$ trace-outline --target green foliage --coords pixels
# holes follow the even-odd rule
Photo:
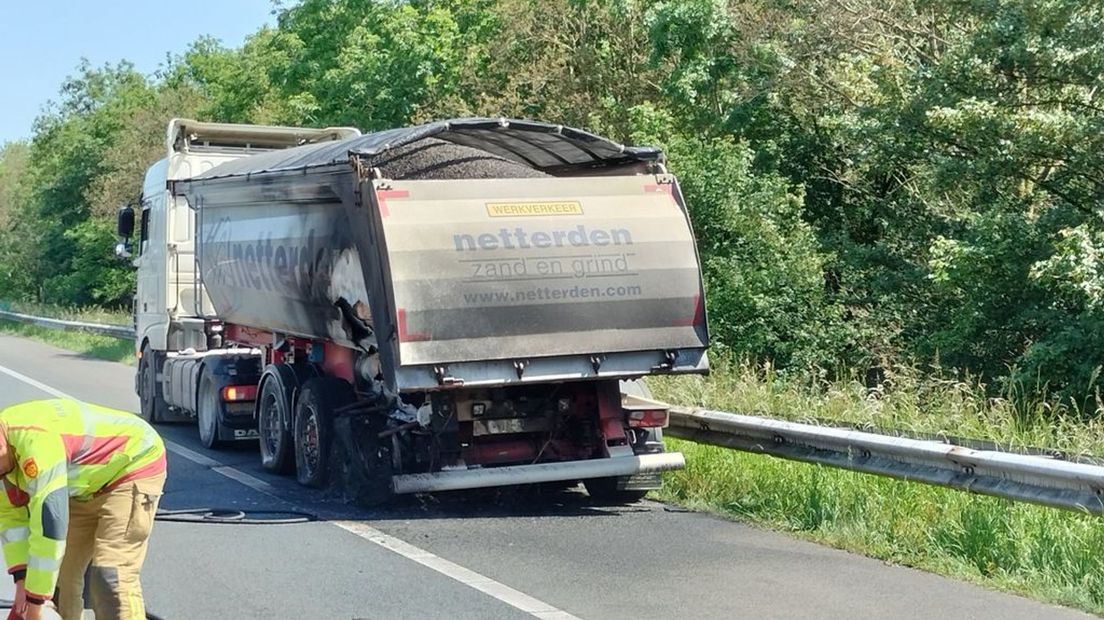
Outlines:
[[[96,68],[83,61],[76,74],[63,84],[60,100],[51,104],[38,120],[15,190],[5,191],[10,184],[0,180],[0,219],[5,221],[0,230],[0,254],[5,268],[0,273],[0,296],[10,299],[28,299],[68,305],[94,304],[118,307],[130,304],[134,280],[131,269],[113,258],[115,208],[138,198],[145,168],[164,154],[164,128],[168,118],[193,112],[199,95],[186,84],[158,83],[143,76],[126,63]],[[5,148],[4,169],[17,159]]]
[[[633,141],[663,145],[690,209],[707,286],[707,307],[711,331],[720,349],[757,359],[773,359],[783,365],[804,366],[833,363],[841,353],[839,336],[841,309],[825,296],[823,276],[827,260],[818,247],[812,229],[802,218],[802,194],[779,174],[758,172],[753,167],[754,154],[747,144],[725,137],[701,139],[677,132],[672,115],[644,105],[631,109],[630,120],[640,128],[631,135]]]
[[[27,228],[25,215],[28,191],[27,177],[29,170],[29,147],[23,143],[8,143],[0,151],[0,291],[20,291],[30,289],[33,285],[32,275],[28,269],[30,259],[27,245],[19,242],[20,236]]]
[[[1078,0],[799,0],[782,4],[765,0],[304,0],[278,4],[277,25],[260,29],[237,48],[202,37],[154,77],[139,76],[127,63],[97,68],[82,63],[37,124],[31,144],[6,147],[0,163],[0,296],[123,305],[128,275],[121,266],[100,260],[110,250],[108,221],[117,204],[135,198],[143,168],[159,157],[164,123],[173,115],[236,122],[355,126],[371,130],[459,115],[531,117],[584,127],[625,142],[661,144],[680,178],[701,244],[712,330],[718,350],[790,370],[819,366],[834,378],[856,371],[876,383],[904,363],[978,374],[992,390],[1058,395],[1091,415],[1104,356],[1100,261],[1104,235],[1104,7]]]
[[[135,282],[133,271],[119,268],[118,261],[104,248],[114,248],[115,236],[113,223],[100,219],[90,219],[74,226],[64,233],[64,239],[71,249],[69,262],[58,269],[59,274],[50,278],[44,283],[42,298],[47,303],[70,304],[81,306],[103,306],[117,304],[122,300],[128,300],[133,294]]]

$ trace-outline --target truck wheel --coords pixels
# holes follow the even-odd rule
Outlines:
[[[586,479],[583,483],[590,497],[597,502],[603,504],[626,504],[638,502],[645,497],[648,491],[642,490],[618,490],[617,486],[619,478],[615,477]]]
[[[325,486],[328,481],[331,467],[335,410],[356,400],[354,390],[346,381],[332,377],[319,377],[308,380],[304,385],[297,402],[294,423],[294,438],[296,473],[299,483],[305,486],[319,488]]]
[[[294,456],[291,433],[283,427],[282,420],[288,418],[284,414],[289,405],[289,399],[278,380],[272,379],[265,381],[261,391],[258,409],[258,432],[262,467],[268,471],[280,474],[290,473],[294,465]]]
[[[203,445],[210,449],[218,449],[226,443],[220,437],[219,412],[222,406],[219,383],[206,367],[202,372],[196,404],[197,408],[197,416],[200,440]]]
[[[164,399],[162,385],[157,379],[157,373],[160,367],[161,356],[155,352],[147,345],[143,349],[138,369],[139,381],[140,417],[151,423],[159,423],[167,417],[168,406]]]
[[[382,415],[344,415],[337,418],[334,423],[335,433],[334,451],[332,461],[336,481],[346,501],[363,506],[375,506],[388,502],[393,496],[391,485],[392,468],[391,439],[379,439],[379,434],[387,425]]]
[[[591,498],[599,503],[613,505],[634,503],[639,501],[645,497],[649,491],[648,489],[618,490],[619,477],[610,477],[584,480],[584,485]],[[638,436],[639,440],[633,444],[634,453],[638,454],[663,452],[662,430],[658,428],[653,428]],[[629,389],[622,392],[632,393]],[[641,383],[645,390],[648,388]]]

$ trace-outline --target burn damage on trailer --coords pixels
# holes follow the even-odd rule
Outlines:
[[[531,121],[460,119],[271,152],[231,161],[173,187],[196,211],[201,277],[224,325],[226,344],[263,348],[267,360],[256,405],[265,467],[287,470],[291,452],[302,483],[318,485],[334,477],[353,499],[373,503],[393,492],[433,491],[500,484],[585,479],[591,492],[621,497],[656,487],[659,471],[681,466],[681,455],[664,455],[659,433],[667,418],[662,404],[620,393],[618,382],[654,373],[706,373],[707,332],[700,271],[685,206],[657,148],[623,146],[582,131]]]

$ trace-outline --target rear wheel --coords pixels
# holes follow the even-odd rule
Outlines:
[[[168,406],[164,399],[162,385],[157,379],[157,373],[161,365],[161,356],[147,345],[143,349],[138,369],[139,381],[140,417],[151,423],[158,423],[167,418]]]
[[[336,410],[353,402],[356,398],[353,389],[346,381],[332,377],[320,377],[307,380],[297,401],[294,423],[295,462],[297,479],[302,485],[319,488],[326,485],[330,478]]]
[[[262,468],[268,471],[281,474],[286,474],[291,472],[295,462],[291,434],[283,425],[283,420],[290,418],[285,412],[289,406],[289,399],[279,381],[270,378],[264,382],[259,399],[258,412],[258,429]]]
[[[619,479],[615,477],[587,479],[582,482],[591,498],[600,503],[613,504],[625,504],[638,502],[646,496],[649,491],[643,490],[618,490]]]
[[[650,489],[619,489],[618,487],[630,482],[633,477],[610,477],[584,480],[584,485],[591,498],[600,503],[607,504],[626,504],[638,502],[647,495]],[[634,439],[632,446],[635,454],[659,453],[664,451],[662,440],[662,430],[658,428],[652,429],[641,429],[629,435]],[[649,486],[658,487],[659,480],[658,476]]]
[[[197,398],[197,417],[200,440],[204,446],[210,449],[217,449],[226,444],[220,437],[219,426],[219,412],[222,406],[219,383],[211,372],[205,368],[202,373]]]

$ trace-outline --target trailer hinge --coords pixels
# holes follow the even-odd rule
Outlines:
[[[434,376],[439,386],[456,387],[462,386],[464,382],[463,379],[447,375],[448,369],[447,365],[439,365],[433,367]]]
[[[350,154],[349,157],[350,163],[356,174],[358,182],[368,179],[368,171],[363,158],[355,154]]]
[[[512,363],[517,374],[518,380],[522,379],[524,373],[529,364],[529,360],[516,360]]]
[[[666,350],[661,352],[665,359],[659,364],[652,367],[652,371],[659,372],[670,371],[674,368],[678,355],[677,351],[671,350]]]

